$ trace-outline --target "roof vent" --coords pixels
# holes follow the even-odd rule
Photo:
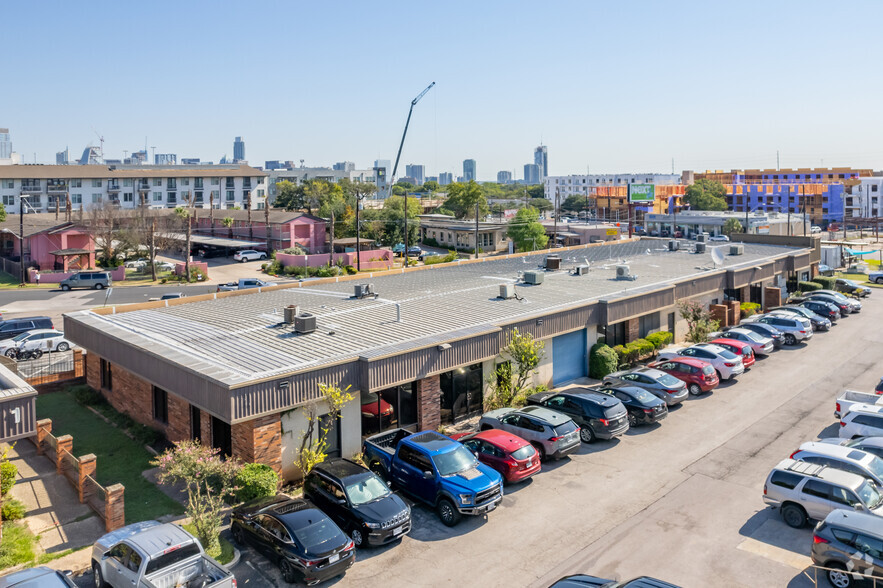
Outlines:
[[[509,283],[499,284],[499,294],[498,298],[503,299],[512,299],[515,295],[515,288],[514,284]]]
[[[556,270],[560,269],[561,257],[555,253],[551,255],[547,255],[545,259],[545,270]]]
[[[354,297],[359,299],[364,298],[370,296],[376,296],[374,289],[374,284],[369,283],[367,284],[356,284],[354,287]]]
[[[700,254],[705,253],[706,251],[706,243],[704,242],[696,242],[695,245],[694,252]]]
[[[536,271],[525,271],[523,274],[523,280],[525,284],[538,285],[542,284],[544,279],[544,274],[540,272]]]
[[[742,244],[731,244],[730,247],[730,255],[743,255],[744,253],[744,245]]]
[[[289,305],[284,308],[284,322],[287,324],[294,324],[295,318],[299,313],[299,307],[295,305]]]
[[[316,331],[317,325],[317,319],[315,315],[308,313],[304,313],[294,317],[294,328],[296,333],[303,334],[308,334]]]
[[[668,244],[668,247],[669,251],[675,251],[679,250],[679,241],[675,240],[670,240]]]
[[[616,265],[616,280],[636,280],[638,276],[631,274],[629,265]]]
[[[581,276],[583,275],[587,275],[589,271],[589,266],[587,265],[578,265],[574,268],[573,273],[573,275]]]

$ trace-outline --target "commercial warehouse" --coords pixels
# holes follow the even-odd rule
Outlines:
[[[817,239],[764,236],[778,244],[745,242],[731,252],[727,244],[723,263],[716,266],[709,251],[695,253],[687,240],[672,252],[667,240],[649,239],[557,249],[561,262],[545,263],[548,252],[516,255],[346,278],[297,283],[270,288],[76,312],[65,316],[66,336],[87,350],[87,382],[101,391],[116,408],[162,430],[171,441],[195,437],[243,460],[268,463],[290,478],[298,476],[293,461],[305,423],[302,407],[320,398],[319,383],[349,386],[358,399],[346,406],[332,433],[331,451],[347,457],[359,451],[363,435],[396,426],[430,430],[480,411],[488,379],[503,359],[499,354],[515,328],[545,341],[545,356],[534,381],[553,386],[587,375],[587,350],[602,335],[611,344],[624,343],[658,330],[671,330],[681,339],[686,328],[677,314],[676,301],[689,299],[712,305],[729,298],[778,304],[787,276],[808,277],[819,260]],[[307,318],[292,324],[285,321],[285,308],[295,306]],[[514,285],[514,296],[501,299],[501,285]],[[373,284],[370,294],[355,296],[358,285]]]

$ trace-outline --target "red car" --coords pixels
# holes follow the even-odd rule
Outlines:
[[[370,431],[379,430],[386,427],[392,421],[394,414],[394,410],[393,406],[376,393],[366,393],[362,395],[361,411],[363,423],[363,427]]]
[[[695,396],[710,391],[719,385],[719,378],[715,369],[710,363],[699,359],[687,357],[678,357],[673,359],[658,361],[647,366],[669,374],[685,382],[690,394]]]
[[[479,461],[489,466],[499,472],[507,483],[523,481],[541,470],[540,457],[534,447],[528,442],[520,437],[498,429],[490,429],[476,433],[451,435],[453,439],[458,440],[466,447],[475,454]]]
[[[724,338],[719,338],[709,342],[722,347],[742,357],[743,364],[746,369],[755,363],[755,356],[753,350],[749,344],[739,340]]]

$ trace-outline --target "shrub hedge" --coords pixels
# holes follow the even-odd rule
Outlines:
[[[244,465],[239,471],[236,476],[235,483],[238,488],[236,495],[236,499],[241,502],[246,502],[254,499],[272,496],[276,494],[278,483],[279,482],[277,473],[268,465],[256,463],[250,463]]]
[[[617,370],[618,365],[618,357],[612,348],[603,343],[597,343],[590,349],[589,360],[589,376],[596,379],[600,379]]]
[[[657,350],[663,348],[672,341],[673,337],[672,333],[667,331],[661,331],[647,335],[646,340],[652,343]]]
[[[751,316],[760,312],[761,306],[760,304],[749,302],[744,302],[740,304],[740,310],[743,317]]]
[[[821,285],[821,289],[835,290],[835,286],[836,278],[828,276],[816,276],[810,281]]]
[[[809,292],[823,289],[819,283],[812,281],[798,281],[797,286],[798,290],[802,292]]]

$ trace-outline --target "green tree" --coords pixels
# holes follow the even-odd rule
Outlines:
[[[724,234],[729,235],[736,233],[740,233],[743,231],[743,227],[741,223],[738,219],[734,218],[728,218],[725,222],[722,230]]]
[[[305,204],[305,195],[303,186],[298,186],[289,181],[285,180],[276,184],[276,195],[274,203],[275,207],[283,208],[290,211],[303,209]]]
[[[516,215],[509,223],[507,234],[509,238],[513,240],[516,248],[520,251],[530,251],[544,248],[548,241],[548,237],[545,232],[543,225],[538,222],[539,214],[533,207],[526,207],[519,210]]]
[[[428,180],[423,185],[423,191],[432,193],[437,191],[441,188],[438,182],[433,180]]]
[[[5,208],[1,203],[0,206],[0,222],[6,221],[7,213],[5,209]]]
[[[304,195],[304,206],[310,214],[321,206],[322,202],[331,195],[334,185],[324,180],[316,179],[311,180],[306,180],[303,185]]]
[[[686,320],[688,327],[687,340],[693,343],[707,342],[709,333],[716,331],[719,327],[719,321],[712,318],[708,310],[704,309],[702,305],[694,301],[685,301],[678,304],[679,312],[682,318]]]
[[[399,196],[404,196],[408,191],[407,189],[400,185],[394,185],[392,188],[392,195]]]
[[[528,205],[532,207],[541,212],[549,211],[553,209],[554,207],[553,203],[547,199],[542,197],[540,198],[531,198]]]
[[[222,225],[228,229],[228,238],[232,239],[233,235],[233,230],[232,228],[234,223],[234,219],[228,216],[222,219]]]
[[[322,398],[304,408],[307,420],[307,429],[301,433],[301,445],[296,460],[296,464],[305,478],[313,467],[326,459],[328,445],[327,440],[328,434],[338,419],[344,406],[355,398],[353,394],[349,392],[350,386],[344,389],[339,388],[336,384],[328,385],[319,383]],[[320,417],[316,406],[320,403],[327,405],[328,411]]]
[[[501,351],[501,355],[506,361],[498,365],[494,373],[490,376],[488,383],[490,388],[489,393],[485,398],[484,405],[485,410],[523,404],[526,397],[533,389],[529,384],[533,375],[537,373],[537,369],[544,356],[544,342],[534,339],[530,333],[522,333],[515,327],[507,344]]]
[[[586,210],[586,199],[585,195],[573,194],[564,199],[566,200],[560,204],[560,210],[567,212],[580,212]]]
[[[534,185],[531,185],[526,188],[527,196],[532,199],[537,198],[544,198],[544,188],[542,184],[538,184]]]
[[[399,179],[395,185],[398,186],[407,191],[413,191],[416,187],[415,185],[403,179]]]
[[[461,219],[466,218],[475,218],[475,208],[478,204],[481,218],[485,216],[489,213],[487,200],[480,186],[473,179],[466,183],[453,183],[447,187],[448,198],[445,203],[444,207],[453,212],[456,217]]]
[[[726,191],[725,187],[719,182],[706,179],[700,179],[686,189],[684,200],[690,206],[692,210],[701,210],[718,211],[727,210]]]
[[[405,215],[404,210],[404,197],[398,196],[391,196],[385,200],[377,220],[382,221],[382,236],[379,240],[388,245],[393,245],[404,242]],[[422,212],[421,206],[415,198],[408,198],[407,222],[408,228],[408,240],[409,244],[417,243],[419,239],[419,221],[418,217]]]

